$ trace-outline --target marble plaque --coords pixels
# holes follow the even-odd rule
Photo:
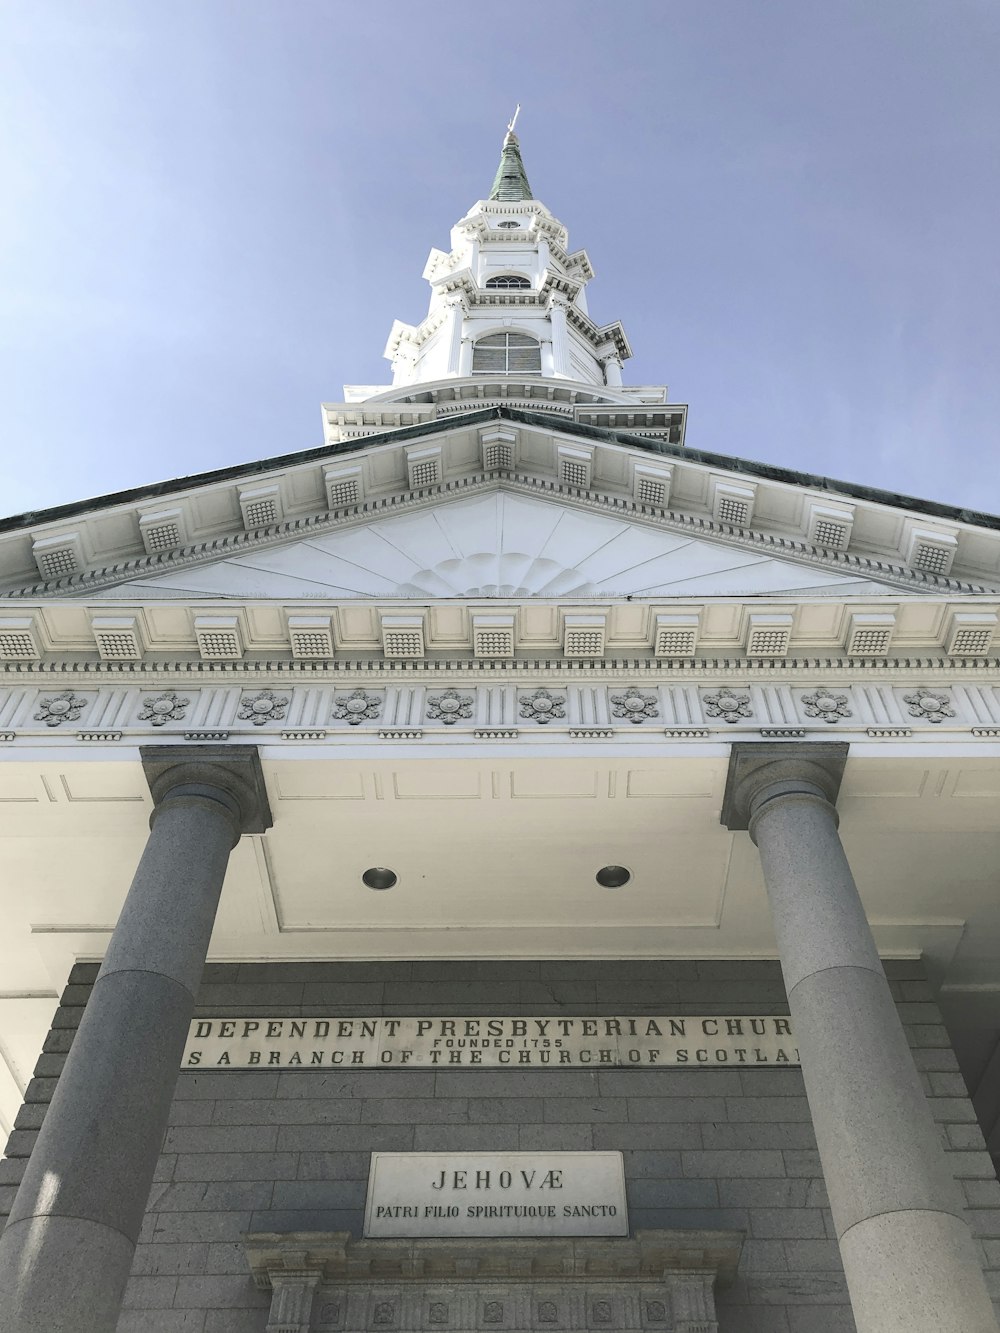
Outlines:
[[[622,1153],[612,1151],[589,1152],[487,1153],[372,1153],[363,1233],[368,1237],[398,1237],[627,1236],[628,1226]]]
[[[184,1069],[474,1067],[543,1068],[761,1066],[797,1066],[799,1055],[787,1016],[733,1016],[648,1016],[604,1017],[330,1018],[204,1017],[192,1021],[182,1064]]]

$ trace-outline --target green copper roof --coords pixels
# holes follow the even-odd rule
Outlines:
[[[533,197],[521,157],[518,140],[513,131],[508,130],[503,143],[501,160],[488,198],[501,201],[517,201],[529,199]]]

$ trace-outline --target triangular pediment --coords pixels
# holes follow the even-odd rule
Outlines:
[[[112,599],[315,600],[500,597],[505,598],[839,596],[899,591],[848,570],[658,526],[633,518],[590,512],[558,499],[542,499],[496,488],[400,514],[375,517],[332,531],[318,532],[280,544],[246,548],[224,558],[122,583],[98,594]]]

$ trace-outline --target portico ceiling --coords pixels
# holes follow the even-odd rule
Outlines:
[[[218,960],[573,957],[774,957],[775,952],[756,852],[746,833],[730,833],[719,823],[729,746],[668,744],[640,755],[626,746],[582,744],[572,757],[536,748],[527,756],[516,743],[469,747],[459,758],[443,744],[423,749],[419,761],[397,744],[378,753],[343,742],[334,757],[285,746],[261,747],[275,825],[264,837],[245,837],[232,858],[209,957]],[[10,1073],[0,1111],[10,1118],[71,963],[102,956],[145,840],[150,800],[137,750],[118,750],[113,758],[100,752],[23,751],[0,771],[0,830],[5,840],[4,932],[0,938],[0,1044]],[[1000,755],[997,744],[977,745],[975,758],[953,745],[890,746],[883,741],[853,745],[839,803],[844,839],[882,954],[923,954],[949,987],[1000,988]],[[366,889],[360,877],[369,866],[390,866],[400,879],[387,893]],[[625,865],[633,877],[623,889],[603,889],[594,877],[605,864]]]

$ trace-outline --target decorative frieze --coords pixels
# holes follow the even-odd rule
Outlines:
[[[669,668],[628,676],[616,666],[603,681],[587,669],[574,682],[538,666],[538,685],[503,683],[447,670],[447,664],[431,674],[435,684],[410,677],[373,690],[361,684],[342,690],[322,679],[286,680],[243,689],[229,673],[217,682],[201,676],[192,690],[170,685],[144,690],[121,675],[86,681],[86,688],[0,688],[0,728],[22,737],[43,736],[82,722],[89,733],[113,733],[140,738],[166,733],[200,739],[256,734],[273,727],[276,739],[332,740],[346,732],[384,739],[419,739],[426,728],[458,738],[493,741],[560,735],[573,740],[631,738],[640,746],[655,733],[684,741],[738,733],[792,738],[836,729],[841,735],[904,737],[919,732],[985,738],[1000,732],[1000,687],[991,675],[939,682],[929,675],[897,681],[797,685],[793,681],[745,677],[704,686],[673,677]]]
[[[518,701],[520,716],[542,725],[547,725],[553,720],[565,718],[565,696],[555,693],[544,688],[540,688],[531,693],[519,696]]]
[[[929,689],[918,688],[915,692],[903,694],[903,701],[907,705],[910,716],[932,724],[939,724],[946,718],[952,718],[956,715],[948,694],[935,692]]]
[[[819,718],[827,724],[834,724],[853,715],[852,711],[848,706],[848,698],[847,694],[818,690],[802,696],[803,710],[807,718]]]
[[[383,694],[372,694],[359,687],[347,694],[336,697],[333,710],[333,717],[338,720],[345,721],[352,727],[356,727],[367,721],[374,721],[380,717],[384,699]]]
[[[448,689],[443,694],[427,696],[427,717],[432,720],[439,721],[448,727],[464,719],[472,718],[475,697],[470,694],[463,694],[454,689]]]
[[[57,694],[44,695],[39,698],[37,711],[33,715],[34,719],[43,723],[50,728],[58,727],[65,722],[78,720],[90,701],[85,697],[76,695],[73,691],[64,691]]]
[[[139,722],[149,721],[153,727],[163,727],[169,722],[183,721],[190,702],[190,697],[178,695],[175,691],[166,691],[158,695],[144,699],[137,715]]]
[[[611,712],[614,717],[627,720],[634,725],[641,724],[645,719],[660,717],[656,693],[645,692],[635,687],[630,687],[622,693],[610,695]]]
[[[245,696],[240,703],[237,716],[241,720],[249,720],[254,726],[260,727],[271,721],[279,721],[284,719],[289,701],[288,696],[276,694],[273,690],[266,689],[251,695]]]
[[[712,693],[703,694],[706,715],[710,718],[719,718],[731,725],[753,716],[753,708],[750,694],[746,691],[726,689]]]

